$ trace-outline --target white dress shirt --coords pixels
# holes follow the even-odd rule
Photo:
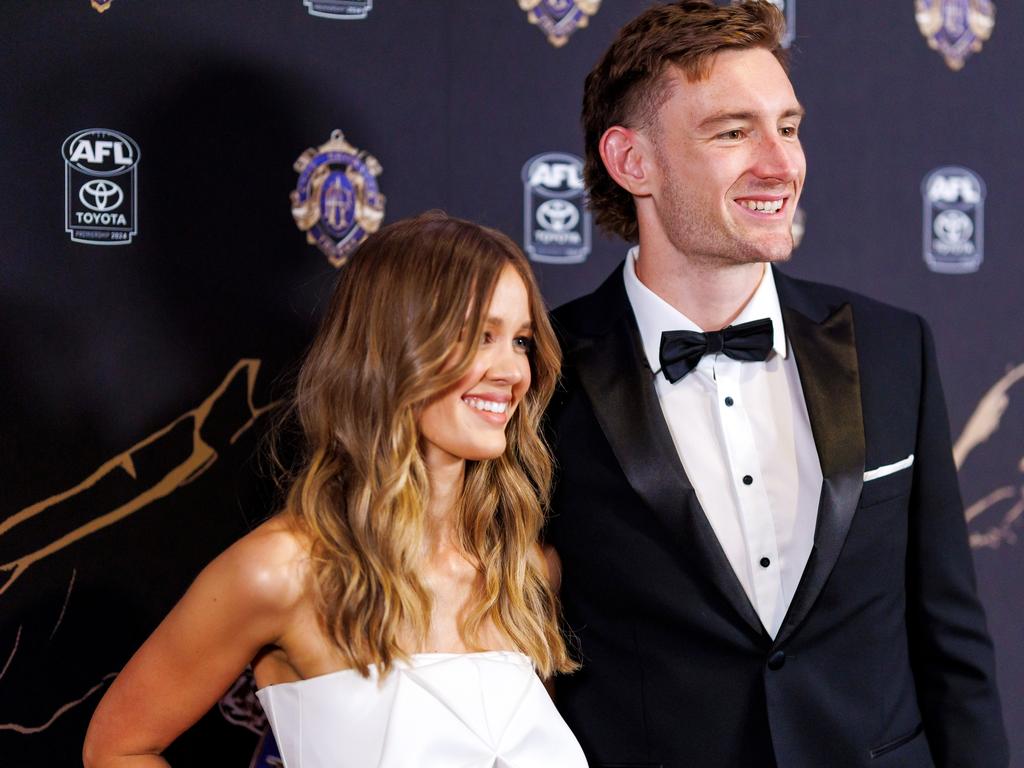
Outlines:
[[[694,370],[673,385],[661,374],[659,352],[663,330],[703,330],[639,281],[635,268],[639,248],[632,248],[624,267],[625,288],[637,321],[647,361],[655,376],[656,391],[680,460],[709,521],[735,573],[770,637],[776,637],[812,549],[822,477],[794,355],[789,352],[772,269],[767,267],[756,291],[732,325],[769,317],[774,327],[773,350],[764,362],[740,362],[721,354],[705,355]]]

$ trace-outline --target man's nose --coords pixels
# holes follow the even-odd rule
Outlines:
[[[756,162],[754,173],[761,178],[773,178],[788,182],[798,178],[802,164],[803,155],[801,146],[796,140],[783,138],[773,131],[762,138],[758,145]]]

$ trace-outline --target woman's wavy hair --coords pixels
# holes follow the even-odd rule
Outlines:
[[[787,68],[786,50],[780,45],[785,31],[785,18],[779,9],[766,0],[746,0],[718,6],[711,0],[680,0],[649,8],[623,27],[602,58],[586,76],[581,117],[584,133],[585,157],[584,172],[589,204],[601,229],[635,243],[639,237],[635,204],[631,193],[617,184],[607,171],[600,156],[599,143],[606,130],[616,125],[642,129],[651,125],[660,106],[672,94],[664,76],[671,66],[681,69],[692,83],[707,77],[715,54],[724,49],[764,48],[771,52],[782,65]]]
[[[408,659],[398,637],[410,633],[423,645],[431,616],[431,595],[420,578],[419,567],[425,539],[425,509],[431,485],[422,452],[418,415],[424,405],[453,387],[471,366],[492,293],[503,270],[510,265],[526,284],[533,332],[530,387],[506,427],[507,449],[496,459],[467,463],[462,494],[456,510],[458,543],[480,569],[483,585],[460,630],[468,647],[480,650],[479,631],[489,619],[520,650],[530,656],[543,676],[574,669],[559,630],[559,609],[537,544],[550,492],[552,464],[540,424],[558,376],[561,355],[528,262],[510,239],[497,231],[434,212],[388,225],[368,238],[341,271],[329,307],[299,373],[292,412],[300,431],[301,454],[287,481],[284,513],[311,542],[311,566],[318,611],[324,629],[351,667],[368,676],[370,664],[385,675],[396,659]]]

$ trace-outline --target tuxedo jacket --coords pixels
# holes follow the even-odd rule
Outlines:
[[[1008,751],[994,679],[993,651],[977,593],[931,334],[920,317],[844,290],[775,274],[785,330],[796,360],[823,478],[812,551],[777,638],[768,636],[718,542],[677,454],[661,410],[619,268],[596,292],[559,308],[551,315],[564,351],[563,381],[549,412],[550,438],[557,462],[556,487],[546,537],[562,557],[562,608],[581,671],[557,680],[556,701],[594,767],[776,768],[1006,768]]]

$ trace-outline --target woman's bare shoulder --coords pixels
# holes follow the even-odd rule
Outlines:
[[[229,586],[238,598],[250,604],[252,608],[274,611],[287,611],[293,608],[307,596],[308,588],[310,542],[284,516],[277,515],[262,524],[234,543],[207,567],[206,575]]]
[[[263,648],[277,644],[296,624],[307,603],[306,573],[309,549],[303,539],[276,517],[241,538],[204,568],[185,594],[125,667],[98,706],[89,730],[86,751],[98,764],[108,757],[159,753],[212,706],[245,667]]]

